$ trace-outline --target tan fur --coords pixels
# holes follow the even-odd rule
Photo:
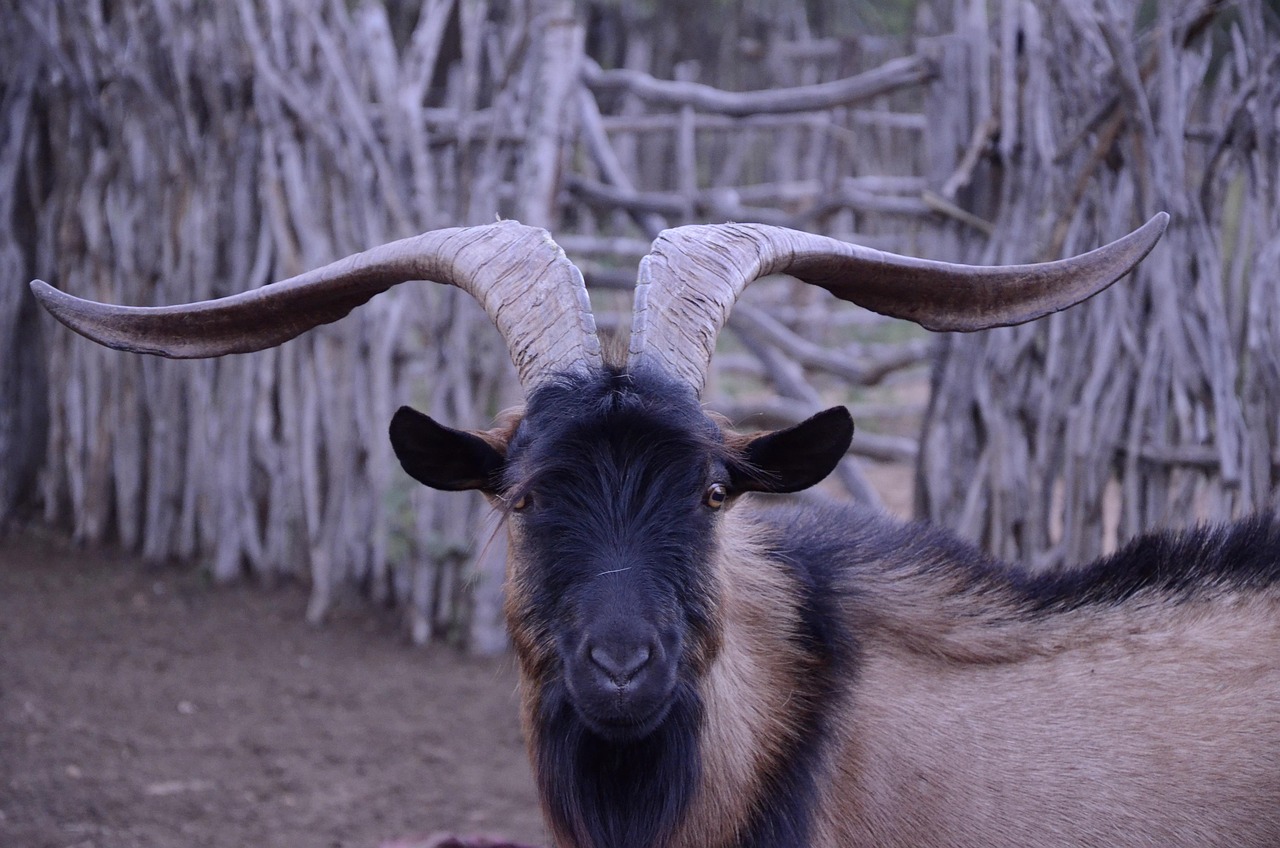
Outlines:
[[[537,728],[533,718],[537,714],[540,683],[552,661],[552,643],[548,634],[537,632],[524,624],[534,620],[528,611],[532,603],[527,564],[520,554],[525,548],[520,520],[509,520],[505,522],[508,537],[508,556],[505,579],[504,616],[520,668],[519,681],[520,718],[527,751],[532,761],[538,746]],[[524,407],[513,407],[498,414],[492,428],[486,431],[472,431],[505,456],[524,414]],[[502,510],[507,506],[498,495],[489,495],[488,499],[495,509]],[[556,844],[565,843],[567,836],[557,832],[554,836]],[[544,821],[553,821],[544,808]]]
[[[602,359],[607,367],[624,368],[629,356],[630,326],[621,322],[611,327],[598,326],[597,331],[600,342]]]
[[[535,619],[527,612],[532,603],[527,564],[520,555],[524,549],[521,522],[517,519],[507,521],[508,541],[508,556],[504,612],[519,665],[519,680],[520,720],[530,762],[535,762],[540,739],[535,718],[539,710],[542,683],[552,664],[553,642],[549,634],[539,632],[522,625]],[[543,819],[552,831],[553,845],[570,845],[569,834],[555,831],[554,820],[543,802]]]
[[[1004,619],[971,598],[968,621],[946,608],[945,596],[919,579],[874,592],[850,612],[866,625],[855,703],[848,706],[835,779],[827,786],[814,848],[872,844],[882,846],[1274,846],[1280,843],[1280,600],[1275,593],[1211,596],[1176,604],[1155,597],[1022,622]],[[902,639],[906,616],[921,625],[911,638]],[[955,650],[961,644],[979,645],[977,652]]]
[[[524,415],[524,406],[518,406],[503,410],[496,416],[493,425],[490,429],[481,431],[471,431],[473,435],[477,436],[486,442],[492,448],[505,457],[510,443]]]
[[[520,664],[523,704],[528,709],[534,705],[528,700],[536,696],[536,686],[552,663],[553,651],[552,640],[549,634],[536,631],[525,625],[535,619],[528,611],[532,603],[527,565],[519,554],[525,549],[522,539],[523,528],[518,520],[508,520],[507,524],[508,540],[508,556],[504,610],[509,632]]]
[[[1125,603],[1039,617],[1014,616],[1012,598],[966,594],[918,567],[869,567],[846,611],[865,650],[852,701],[844,704],[833,772],[827,776],[812,848],[864,845],[939,848],[1030,846],[1276,846],[1280,838],[1280,592],[1219,593],[1175,604],[1153,592]],[[709,824],[714,815],[741,824],[755,787],[749,775],[768,770],[769,749],[753,755],[733,746],[736,741],[786,739],[786,682],[804,671],[780,641],[795,623],[794,602],[776,567],[751,555],[750,527],[741,521],[724,535],[748,540],[735,562],[733,587],[726,587],[726,647],[705,689],[709,704],[727,704],[767,680],[745,717],[703,730],[707,772],[691,823],[674,846],[727,844],[727,826]],[[735,652],[733,632],[742,629],[742,653]],[[736,662],[753,685],[731,673]]]
[[[702,848],[727,844],[747,822],[754,807],[765,802],[757,776],[768,773],[783,751],[791,745],[798,729],[788,722],[794,711],[799,679],[806,673],[806,659],[789,637],[797,629],[795,588],[763,555],[750,522],[737,518],[737,510],[730,510],[723,520],[721,539],[733,540],[732,547],[723,546],[714,562],[721,646],[705,676],[701,691],[706,713],[699,743],[704,769],[687,818],[671,844],[675,848]]]
[[[721,430],[726,448],[732,453],[740,456],[744,455],[751,442],[756,439],[769,434],[766,432],[745,434],[736,431],[730,419],[723,414],[705,407],[702,412]]]

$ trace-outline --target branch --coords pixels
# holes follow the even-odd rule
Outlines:
[[[660,215],[678,219],[699,216],[804,229],[817,220],[844,209],[867,213],[925,216],[932,215],[936,208],[927,198],[868,191],[843,184],[835,193],[815,198],[810,208],[795,215],[772,207],[744,205],[739,191],[731,188],[706,189],[690,196],[675,192],[640,192],[614,184],[610,185],[574,173],[565,178],[566,189],[589,204],[620,208],[633,215]],[[954,217],[965,214],[944,203],[941,211]],[[981,229],[986,222],[961,219]]]
[[[922,193],[921,198],[923,202],[930,210],[946,215],[983,233],[988,236],[994,235],[995,225],[976,215],[964,209],[945,197],[932,191],[927,190]]]
[[[601,115],[595,98],[587,88],[580,86],[577,91],[581,128],[589,150],[605,180],[624,196],[635,195],[634,186],[612,147],[603,126]],[[651,239],[668,225],[658,212],[627,207],[634,221]],[[583,57],[587,69],[599,68],[590,57]],[[570,176],[567,183],[572,191],[574,177]]]
[[[827,349],[803,338],[769,316],[761,309],[740,302],[735,306],[729,322],[738,332],[753,335],[777,348],[803,367],[820,370],[839,376],[852,384],[865,386],[877,384],[892,372],[917,364],[928,358],[931,342],[921,340],[892,345],[877,358],[859,357],[859,361],[851,361],[848,354]]]
[[[851,105],[903,88],[927,82],[935,76],[936,70],[931,62],[923,56],[916,55],[892,60],[873,70],[840,80],[804,86],[746,92],[729,92],[698,83],[661,80],[642,72],[622,69],[605,71],[592,61],[584,69],[584,80],[594,90],[624,89],[646,101],[675,107],[690,106],[700,110],[738,116],[766,113],[774,114],[813,111]]]

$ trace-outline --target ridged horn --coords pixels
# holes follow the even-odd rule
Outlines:
[[[218,299],[176,306],[132,307],[111,305],[75,298],[37,279],[30,284],[38,300],[63,324],[98,343],[120,350],[179,358],[201,358],[256,351],[279,345],[321,324],[336,321],[381,292],[407,281],[428,280],[458,287],[475,297],[502,334],[526,392],[548,373],[601,365],[600,347],[582,275],[545,230],[505,221],[483,226],[439,230],[389,243],[273,284]]]
[[[1162,211],[1130,235],[1081,256],[1046,263],[1008,266],[971,266],[907,257],[785,228],[754,224],[694,225],[663,231],[641,261],[633,311],[628,367],[656,366],[688,382],[700,394],[719,333],[744,287],[764,275],[783,273],[828,290],[837,297],[890,316],[907,319],[935,331],[970,331],[1024,323],[1091,298],[1131,270],[1156,245],[1170,217]]]

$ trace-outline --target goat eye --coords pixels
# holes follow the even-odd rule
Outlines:
[[[518,511],[526,509],[532,503],[532,498],[530,494],[526,492],[516,499],[509,505],[512,510]]]
[[[705,502],[707,506],[713,509],[718,509],[723,506],[727,499],[727,489],[723,484],[717,483],[713,483],[707,490],[705,498]]]

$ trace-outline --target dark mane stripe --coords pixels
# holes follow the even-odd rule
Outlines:
[[[808,659],[802,678],[805,691],[796,693],[788,706],[793,712],[791,720],[798,730],[797,741],[762,783],[763,802],[735,848],[777,848],[810,845],[813,816],[821,799],[819,787],[829,768],[830,746],[840,704],[854,678],[857,653],[856,639],[840,615],[836,572],[821,562],[802,562],[782,555],[775,547],[772,554],[800,589],[799,629],[792,637]]]
[[[776,528],[777,543],[772,555],[791,563],[804,563],[807,569],[843,572],[823,579],[856,595],[868,569],[878,572],[949,573],[957,579],[956,590],[995,599],[990,590],[1007,586],[1030,614],[1068,611],[1091,605],[1116,605],[1146,591],[1181,600],[1220,589],[1253,590],[1280,585],[1280,516],[1261,513],[1223,525],[1205,525],[1181,531],[1154,531],[1135,538],[1114,553],[1086,565],[1036,574],[1018,563],[1002,563],[946,529],[918,523],[903,524],[883,514],[856,505],[821,504],[798,511],[778,507],[761,510],[760,518]]]
[[[1280,522],[1273,516],[1257,514],[1238,522],[1220,526],[1203,526],[1179,532],[1157,532],[1139,536],[1114,553],[1078,570],[1051,573],[1018,581],[1018,587],[1032,603],[1033,610],[1066,611],[1090,605],[1117,605],[1142,592],[1152,592],[1177,599],[1187,599],[1219,589],[1258,589],[1280,584]]]

